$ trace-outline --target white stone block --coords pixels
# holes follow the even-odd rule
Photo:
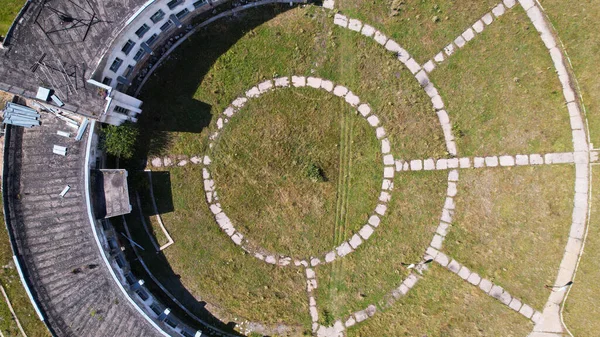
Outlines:
[[[453,54],[454,52],[454,46],[452,43],[448,45],[444,48],[444,52],[449,56]]]
[[[454,44],[460,48],[464,47],[464,46],[466,43],[465,39],[461,36],[459,36],[454,40]]]
[[[375,41],[383,46],[386,44],[387,40],[388,40],[386,36],[379,31],[376,31],[374,35],[374,39]]]
[[[539,165],[544,164],[544,161],[542,156],[538,154],[532,154],[530,155],[529,156],[529,161],[531,165]]]
[[[304,87],[306,84],[306,78],[303,76],[292,76],[292,84],[296,87]]]
[[[464,157],[459,159],[459,164],[460,168],[469,168],[471,167],[471,163],[470,158],[466,157]]]
[[[493,21],[493,17],[491,13],[488,13],[484,15],[481,20],[487,25],[490,25]]]
[[[347,27],[348,23],[348,18],[340,14],[335,14],[334,19],[334,24],[344,27]]]
[[[501,166],[514,166],[515,164],[515,159],[511,156],[505,155],[499,157],[499,162]]]
[[[412,171],[418,171],[422,170],[422,161],[420,160],[412,160],[410,163],[410,167]]]
[[[394,164],[394,160],[392,155],[390,154],[386,154],[388,155],[384,155],[383,158],[384,165],[392,165]]]
[[[498,166],[498,157],[494,156],[490,156],[492,157],[485,157],[485,163],[487,167],[494,167]]]
[[[359,97],[350,91],[346,94],[345,98],[346,102],[353,106],[357,106],[360,102],[360,101]]]
[[[334,85],[332,81],[326,80],[322,80],[321,83],[321,88],[327,91],[328,92],[332,92]]]
[[[485,159],[481,157],[475,157],[474,160],[474,167],[476,168],[480,168],[485,166]]]
[[[360,104],[357,109],[359,112],[363,117],[367,117],[371,112],[371,109],[369,105],[367,104]]]
[[[379,125],[380,121],[378,117],[374,115],[372,115],[367,118],[368,123],[373,127],[377,127]]]
[[[434,109],[439,110],[444,108],[444,104],[442,99],[440,95],[439,95],[432,98],[432,104],[434,108]]]
[[[434,61],[436,61],[438,63],[440,63],[444,61],[445,57],[444,58],[444,54],[445,53],[441,52],[435,55],[437,56],[434,57]]]
[[[443,241],[443,237],[439,235],[435,234],[433,238],[430,245],[432,245],[430,246],[439,250],[440,249],[441,249]]]
[[[309,86],[317,89],[320,88],[322,80],[321,78],[312,77],[308,77],[306,80],[307,85]]]
[[[435,68],[435,63],[431,60],[430,60],[423,65],[423,69],[428,73],[434,70]]]
[[[471,40],[475,37],[475,33],[472,28],[468,28],[462,35],[462,36],[466,42],[467,40],[467,42]]]
[[[362,27],[362,23],[359,20],[355,19],[350,19],[348,25],[348,29],[358,32],[360,32]]]
[[[504,0],[503,2],[506,7],[510,9],[511,8],[516,4],[516,1],[514,0]]]
[[[484,24],[481,20],[479,20],[471,27],[476,31],[474,32],[481,33],[484,29],[485,25]]]
[[[503,4],[501,3],[492,9],[492,13],[497,17],[498,17],[504,14],[505,12],[505,8]]]
[[[526,155],[516,155],[516,165],[520,166],[524,165],[528,165],[529,163],[529,157]]]
[[[415,58],[410,58],[405,64],[412,74],[416,74],[417,72],[421,70],[421,68],[419,64],[413,59]]]
[[[261,94],[268,91],[274,87],[273,82],[270,80],[268,80],[258,84],[258,88],[261,93]]]
[[[384,178],[392,179],[394,176],[394,168],[392,167],[385,167],[384,170]]]
[[[385,154],[389,153],[391,150],[390,142],[389,142],[388,138],[386,138],[381,140],[381,145],[382,153]]]
[[[370,225],[366,224],[359,230],[359,234],[364,240],[368,240],[371,235],[373,234],[374,230]]]
[[[329,9],[333,9],[335,4],[335,1],[333,0],[324,0],[322,6],[325,8]]]
[[[419,83],[423,88],[427,86],[430,82],[429,78],[428,78],[427,74],[424,70],[420,70],[415,76],[415,77]]]
[[[529,9],[534,6],[534,0],[518,0],[521,5],[523,8],[523,9],[527,11]]]
[[[423,164],[424,170],[435,170],[435,164],[434,160],[430,158],[423,161]]]
[[[362,29],[361,33],[366,36],[369,37],[373,36],[373,35],[375,32],[375,28],[372,27],[372,26],[365,24]]]
[[[379,216],[375,215],[373,215],[369,218],[368,222],[371,226],[376,227],[378,227],[380,223],[381,220],[380,220]]]
[[[376,129],[376,137],[379,139],[381,139],[385,137],[386,135],[386,133],[383,127],[379,127],[377,128]]]

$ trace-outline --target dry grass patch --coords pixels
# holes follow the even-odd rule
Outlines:
[[[375,304],[381,307],[386,295],[399,286],[408,274],[401,262],[415,262],[420,260],[433,236],[443,206],[447,184],[447,172],[413,172],[396,175],[394,193],[390,202],[388,212],[374,234],[355,251],[350,255],[325,266],[317,267],[316,271],[318,280],[317,301],[321,310],[325,310],[336,319],[344,319],[350,314],[371,304]],[[326,316],[322,312],[320,318]],[[347,233],[348,237],[354,233]]]
[[[553,283],[563,255],[571,224],[571,216],[573,208],[573,192],[574,166],[562,165],[560,166],[526,167],[517,167],[510,169],[492,169],[468,171],[462,171],[456,198],[456,213],[453,226],[447,237],[444,250],[452,257],[480,275],[503,287],[512,295],[519,298],[537,310],[542,310],[549,295],[544,285]]]
[[[356,18],[379,29],[386,35],[392,38],[407,50],[421,64],[426,62],[446,46],[500,2],[496,0],[489,0],[479,1],[473,0],[451,1],[445,0],[436,2],[416,0],[381,0],[371,1],[349,0],[337,0],[336,7],[351,18]]]
[[[453,127],[459,153],[464,156],[572,151],[571,129],[561,87],[555,72],[550,56],[529,19],[520,7],[515,7],[462,49],[458,51],[436,70],[431,75],[445,101]]]
[[[600,197],[597,191],[600,189],[600,172],[596,166],[592,170],[593,193],[592,196],[592,211],[590,219],[587,239],[585,245],[585,249],[579,266],[574,284],[570,291],[568,299],[565,305],[564,316],[566,325],[575,336],[594,336],[600,329],[600,308],[597,304],[600,297],[600,286],[598,282],[600,278]]]
[[[458,337],[469,336],[497,336],[510,337],[525,336],[531,332],[533,324],[524,317],[500,303],[495,299],[485,294],[480,290],[464,281],[454,274],[437,265],[433,265],[427,273],[406,296],[398,301],[387,311],[378,313],[368,320],[349,329],[347,337],[361,337],[380,336],[384,337],[413,336],[454,336]]]

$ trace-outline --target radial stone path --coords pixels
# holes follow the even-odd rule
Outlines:
[[[497,169],[528,165],[574,165],[576,170],[574,186],[575,193],[570,234],[556,278],[555,284],[564,284],[573,279],[583,244],[587,220],[590,163],[598,160],[598,153],[590,151],[584,121],[562,53],[558,46],[547,19],[538,5],[532,0],[504,0],[483,16],[423,65],[419,64],[401,45],[373,27],[358,20],[336,13],[332,19],[336,26],[357,32],[356,37],[373,39],[388,51],[395,54],[397,58],[414,76],[431,100],[431,104],[437,115],[444,137],[449,158],[415,158],[409,159],[393,158],[385,130],[379,119],[367,103],[361,102],[359,96],[345,87],[321,78],[297,76],[277,78],[260,83],[232,102],[217,119],[217,131],[210,136],[210,150],[218,140],[221,131],[248,101],[272,90],[308,87],[326,91],[343,98],[374,128],[376,137],[380,140],[384,167],[379,203],[366,224],[348,240],[329,252],[306,258],[286,256],[255,247],[235,226],[222,210],[215,183],[212,178],[210,152],[203,156],[154,158],[150,160],[151,166],[157,167],[193,164],[203,165],[204,188],[207,200],[218,224],[234,243],[257,258],[274,265],[304,268],[306,277],[306,289],[313,332],[318,337],[344,336],[346,329],[362,322],[377,314],[377,307],[373,304],[344,318],[338,318],[332,326],[319,325],[318,300],[314,294],[318,286],[315,267],[343,257],[355,250],[369,238],[379,225],[381,217],[385,215],[388,203],[393,195],[393,175],[409,171],[448,170],[447,196],[441,211],[439,226],[423,256],[422,262],[429,259],[453,272],[462,279],[535,323],[530,337],[541,337],[562,336],[564,329],[560,314],[565,292],[551,292],[546,305],[538,310],[505,291],[502,286],[482,277],[443,252],[443,243],[447,234],[452,228],[452,221],[456,211],[455,200],[460,169]],[[565,111],[570,119],[574,152],[537,154],[506,154],[483,157],[459,157],[450,119],[444,108],[444,101],[427,75],[435,70],[436,66],[451,57],[456,50],[469,47],[469,42],[474,39],[499,17],[517,5],[522,6],[539,34],[551,57],[563,90],[566,106]],[[427,276],[427,264],[420,264],[416,274],[411,274],[400,284],[389,292],[390,305],[408,293],[420,279]],[[325,0],[322,7],[335,9],[335,1]]]

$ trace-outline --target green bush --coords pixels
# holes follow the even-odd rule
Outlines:
[[[322,169],[314,163],[310,163],[306,168],[306,175],[311,181],[316,182],[320,182],[325,181],[325,177],[324,177]]]
[[[131,123],[127,122],[119,126],[107,125],[102,129],[101,134],[102,139],[101,140],[102,147],[107,153],[120,158],[128,159],[132,157],[134,152],[134,146],[139,133],[137,127]]]

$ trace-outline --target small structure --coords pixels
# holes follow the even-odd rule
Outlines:
[[[7,102],[3,114],[3,124],[10,124],[29,128],[40,125],[40,116],[37,111],[29,107],[13,103]]]
[[[97,218],[108,218],[130,213],[132,209],[129,198],[127,179],[128,175],[127,171],[123,169],[99,169],[96,174],[97,180],[96,179],[97,188],[102,190],[96,196],[98,200],[96,200],[97,206]]]

